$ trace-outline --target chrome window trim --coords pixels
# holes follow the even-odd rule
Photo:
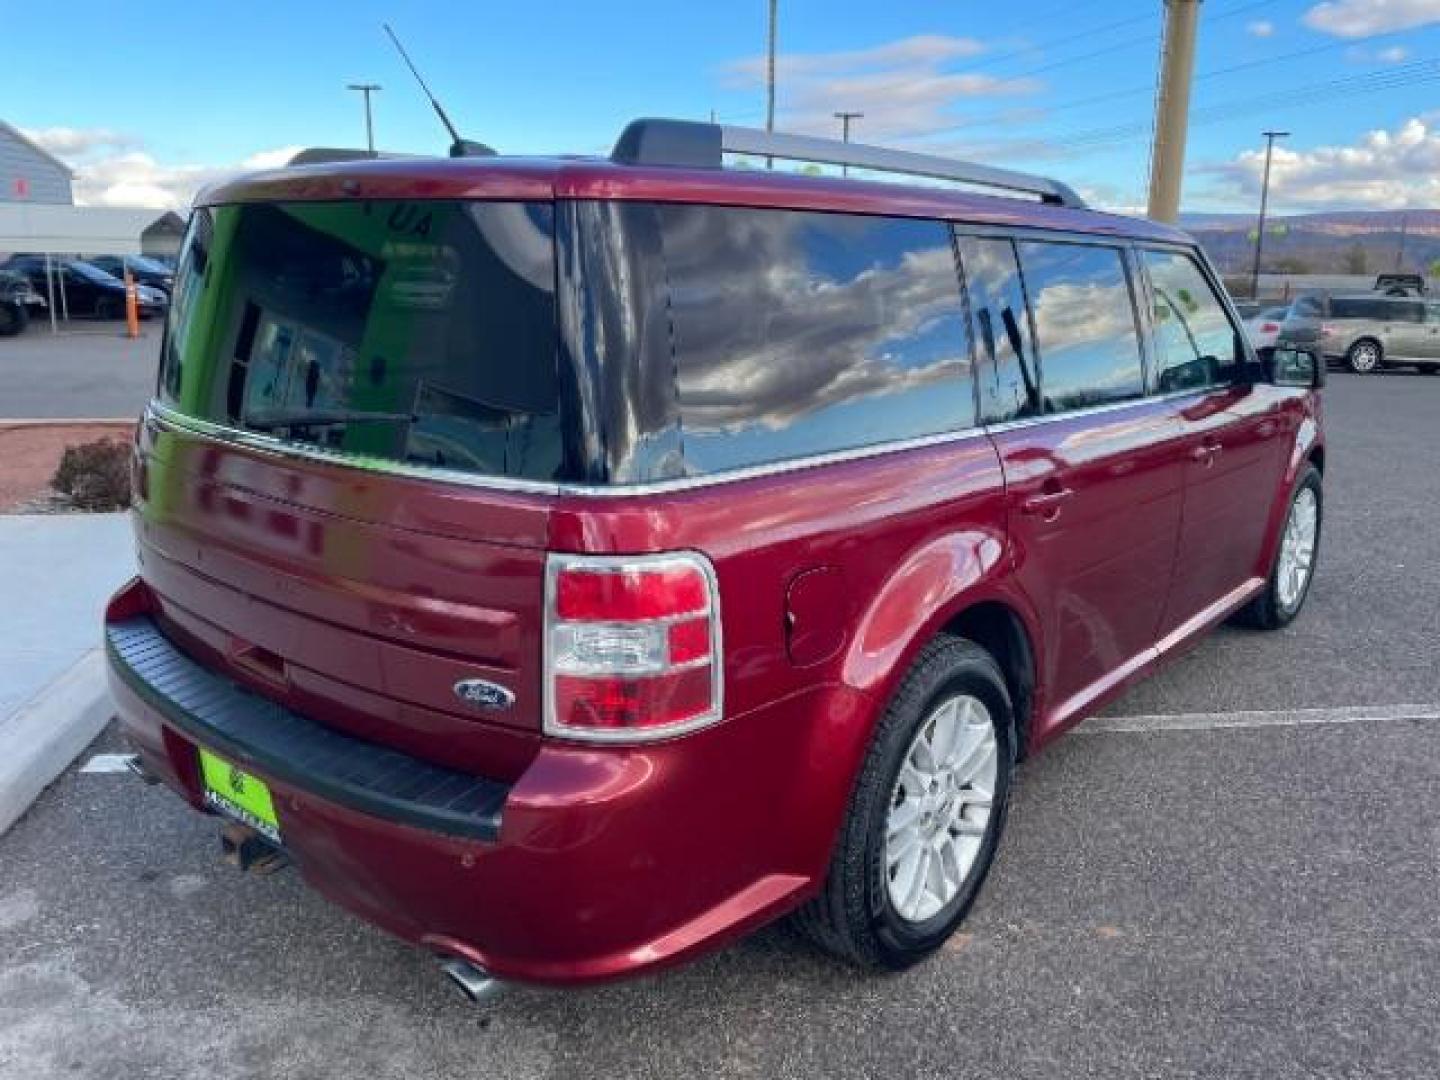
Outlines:
[[[1067,411],[1017,419],[988,425],[985,430],[990,433],[997,433],[1051,423],[1121,411],[1159,402],[1164,402],[1224,390],[1226,386],[1219,385],[1203,388],[1189,388],[1161,394],[1154,394]]]
[[[499,476],[489,476],[377,458],[356,457],[191,417],[153,400],[146,417],[164,426],[277,457],[314,461],[353,469],[481,489],[540,495],[606,498],[623,498],[687,491],[939,445],[963,442],[984,437],[987,431],[983,426],[901,440],[702,475],[636,483],[596,484],[531,480]]]
[[[1024,418],[906,440],[895,441],[745,468],[668,480],[607,485],[551,482],[474,474],[430,466],[355,457],[193,418],[152,400],[145,417],[160,426],[247,448],[271,456],[317,462],[343,468],[445,483],[482,490],[532,495],[617,499],[684,492],[930,447],[973,441],[995,433],[1097,415],[1230,389],[1229,383],[1209,387],[1185,389],[1068,411]]]

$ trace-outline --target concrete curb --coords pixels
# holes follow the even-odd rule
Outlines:
[[[20,429],[55,426],[107,427],[118,426],[136,426],[139,422],[138,417],[87,417],[69,418],[63,417],[43,418],[0,418],[0,430]]]
[[[44,790],[94,740],[114,713],[106,682],[104,656],[99,649],[93,649],[7,718],[0,719],[0,835],[4,834]]]

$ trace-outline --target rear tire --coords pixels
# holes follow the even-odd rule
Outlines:
[[[25,330],[29,322],[29,312],[23,304],[0,303],[0,337],[17,335]]]
[[[921,651],[881,718],[852,796],[822,891],[795,914],[795,926],[820,948],[845,961],[872,970],[898,970],[918,962],[937,950],[964,919],[990,869],[1004,827],[1015,759],[1015,731],[1012,705],[1001,671],[990,653],[966,639],[941,634]]]
[[[1363,338],[1351,345],[1346,355],[1347,367],[1356,374],[1370,374],[1380,369],[1384,358],[1383,349],[1379,342],[1369,338]]]
[[[1237,621],[1265,631],[1280,629],[1292,622],[1302,609],[1312,583],[1319,552],[1323,518],[1323,492],[1320,472],[1312,465],[1307,465],[1293,492],[1272,568],[1263,591],[1237,615]],[[1303,571],[1297,579],[1293,556],[1303,556]],[[1310,525],[1303,524],[1307,516],[1314,518]]]

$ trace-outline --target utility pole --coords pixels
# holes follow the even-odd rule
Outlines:
[[[850,142],[850,132],[851,122],[864,116],[863,112],[855,111],[837,111],[833,115],[842,122],[842,141],[846,143]],[[842,165],[842,176],[848,176],[848,165]]]
[[[1252,285],[1251,296],[1252,300],[1258,299],[1258,280],[1260,272],[1267,210],[1273,148],[1276,139],[1288,137],[1289,132],[1268,130],[1262,133],[1266,140],[1266,148],[1259,215],[1252,273]]]
[[[1187,134],[1190,93],[1193,73],[1196,32],[1200,0],[1166,0],[1166,18],[1161,61],[1161,75],[1155,112],[1155,124],[1148,203],[1148,217],[1173,224],[1178,216]]]
[[[767,81],[767,107],[766,130],[769,134],[774,132],[776,64],[776,49],[778,9],[778,0],[769,0],[768,7]],[[767,168],[773,168],[773,158],[767,156]]]
[[[1400,271],[1403,265],[1404,251],[1407,237],[1408,225],[1408,213],[1404,213],[1402,216],[1397,247],[1395,263],[1395,270]]]
[[[363,93],[366,128],[367,144],[368,150],[373,154],[375,149],[373,130],[371,99],[372,92],[379,92],[382,88],[379,84],[368,83],[348,84],[347,89]]]

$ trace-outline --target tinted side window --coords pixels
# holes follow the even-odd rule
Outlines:
[[[939,222],[821,213],[673,205],[659,207],[670,306],[681,429],[687,471],[707,473],[945,432],[973,425],[972,373],[960,291],[948,228]]]
[[[1362,298],[1337,298],[1332,300],[1331,307],[1332,317],[1339,319],[1358,319],[1387,322],[1423,322],[1423,306],[1420,302]]]
[[[1145,388],[1138,332],[1121,250],[1112,247],[1025,241],[1019,244],[1021,264],[1032,311],[1041,372],[1044,411],[1057,412],[1143,397]]]
[[[1239,333],[1197,263],[1189,256],[1182,253],[1147,251],[1142,254],[1150,278],[1157,365],[1157,388],[1161,393],[1227,383],[1235,377],[1244,354]]]
[[[965,273],[979,352],[982,418],[987,422],[1000,422],[1040,413],[1039,387],[1024,294],[1014,247],[1009,239],[959,236],[957,240]]]

